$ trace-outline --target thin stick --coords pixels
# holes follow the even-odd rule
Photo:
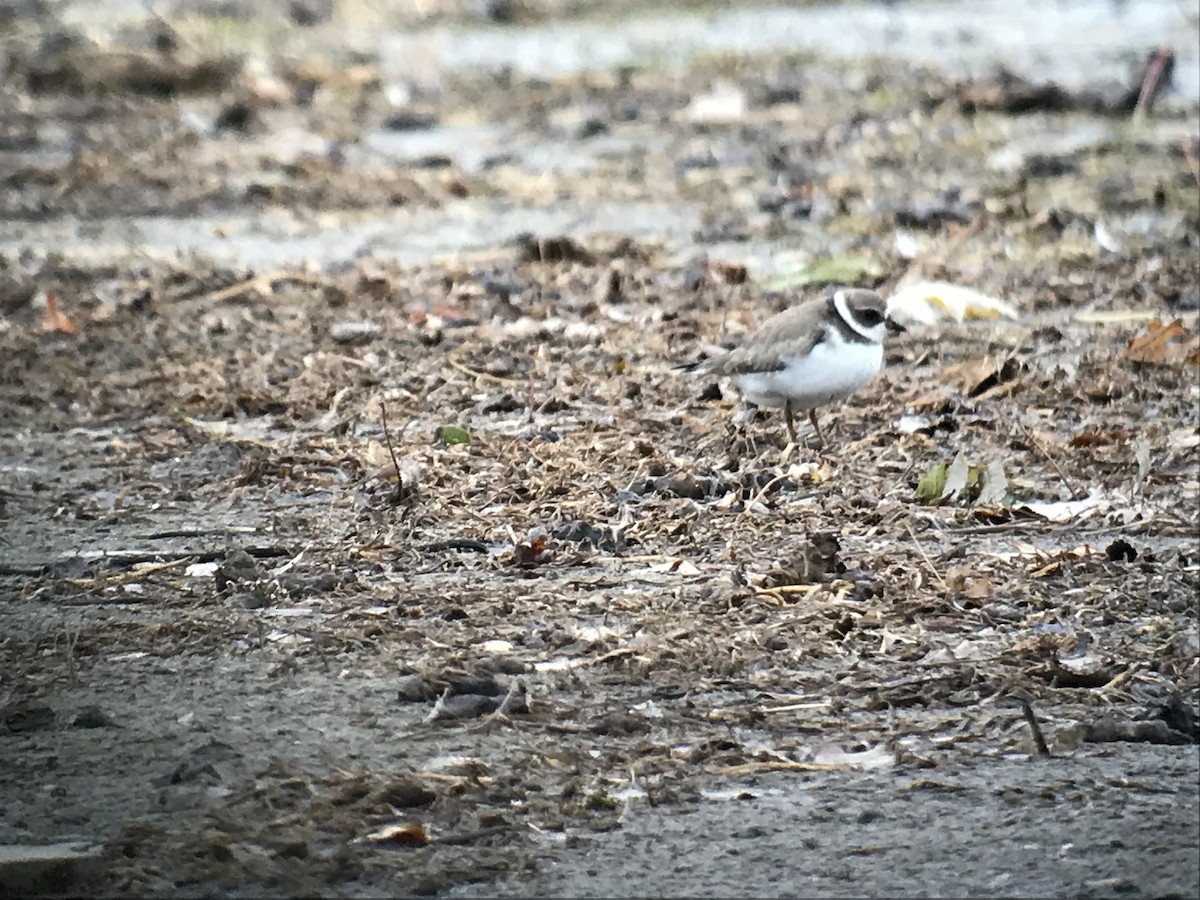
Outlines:
[[[485,725],[497,720],[503,719],[507,720],[507,713],[510,708],[510,704],[520,685],[520,683],[517,679],[513,679],[509,685],[508,689],[505,696],[496,709],[484,717],[481,724]]]
[[[194,557],[189,556],[169,560],[165,562],[144,564],[139,568],[120,573],[108,574],[105,579],[105,586],[110,587],[141,579],[148,575],[163,571],[181,567],[191,562]],[[71,579],[71,583],[84,584],[89,583],[91,579]]]
[[[760,707],[758,712],[767,713],[782,713],[802,710],[821,709],[828,708],[832,701],[828,700],[821,701],[810,701],[772,707]]]
[[[943,590],[948,590],[948,586],[944,579],[932,562],[930,558],[925,552],[920,542],[913,531],[910,523],[906,522],[905,526],[919,553],[924,561],[930,572],[939,583]]]
[[[1051,756],[1048,746],[1028,700],[1022,697],[1016,697],[1021,706],[1023,715],[1031,730],[1038,756],[1047,757]]]
[[[758,596],[782,594],[799,593],[805,594],[814,592],[826,586],[822,584],[798,585],[792,585],[782,585],[777,587],[757,589],[750,596],[754,597]]]
[[[1170,51],[1160,49],[1154,53],[1146,69],[1139,94],[1132,115],[1133,119],[1139,119],[1149,110],[1165,69],[1167,59],[1173,57],[1173,53],[1167,56]]]
[[[228,301],[257,290],[268,290],[278,283],[289,281],[316,286],[327,284],[324,278],[303,273],[276,272],[256,276],[215,291],[181,302],[201,304],[214,304]]]
[[[386,446],[393,464],[396,475],[396,483],[394,491],[394,500],[399,503],[404,497],[405,490],[404,479],[393,444],[387,422],[386,403],[380,399],[381,423]],[[411,417],[400,430],[401,435],[412,422]]]
[[[505,378],[472,369],[447,357],[444,361],[452,367],[470,376],[480,379],[503,385],[512,385],[521,383],[521,379]]]
[[[75,661],[75,651],[80,633],[79,628],[66,630],[66,644],[65,651],[69,680],[71,684],[80,684],[77,672]]]
[[[1034,436],[1030,430],[1022,423],[1018,421],[1018,427],[1022,430],[1033,449],[1046,460],[1062,480],[1074,500],[1080,499],[1081,495],[1063,470],[1056,461]]]
[[[381,399],[380,403],[381,417],[381,423],[386,446],[389,452],[398,479],[402,481],[399,464],[391,438],[387,420],[386,404]]]
[[[786,473],[770,480],[757,494],[746,507],[747,511],[753,505],[761,503],[764,498],[770,491],[774,487],[779,483],[787,478]]]
[[[780,771],[827,772],[847,771],[851,769],[851,765],[840,763],[811,763],[795,762],[787,760],[776,760],[742,764],[723,767],[716,770],[719,774],[734,777]]]
[[[527,417],[529,422],[533,422],[535,403],[535,390],[536,358],[531,352],[529,355],[530,365],[528,384]]]
[[[1192,148],[1190,139],[1184,139],[1180,143],[1186,161],[1198,186],[1200,186],[1200,162]]]

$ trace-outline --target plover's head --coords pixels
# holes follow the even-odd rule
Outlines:
[[[852,288],[842,288],[833,293],[833,307],[847,326],[862,337],[874,343],[882,343],[886,329],[887,315],[886,301],[878,294],[872,290]]]

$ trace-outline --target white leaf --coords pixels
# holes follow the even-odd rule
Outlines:
[[[921,415],[916,415],[906,414],[901,416],[897,423],[896,429],[899,434],[912,434],[916,432],[930,427],[932,423],[928,417]]]
[[[961,450],[956,456],[947,471],[945,485],[941,497],[954,501],[967,489],[969,473],[969,465],[964,454]]]
[[[1102,497],[1093,496],[1082,500],[1054,502],[1026,502],[1018,508],[1035,514],[1049,521],[1059,523],[1065,523],[1077,518],[1086,517],[1102,507],[1106,508],[1109,504]]]
[[[728,82],[719,82],[709,93],[696,95],[683,113],[685,120],[695,123],[716,123],[737,121],[745,116],[748,104],[745,92],[735,84]]]
[[[1008,484],[1002,461],[994,458],[988,465],[983,478],[984,483],[977,502],[982,506],[1001,506],[1005,500]]]

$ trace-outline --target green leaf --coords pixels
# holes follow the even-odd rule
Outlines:
[[[466,429],[456,426],[443,426],[438,428],[436,437],[443,445],[471,444],[471,437],[469,433]]]
[[[764,289],[775,290],[829,284],[858,284],[869,277],[873,277],[879,273],[872,261],[864,257],[856,256],[838,256],[812,262],[804,268],[796,272],[781,274],[764,281]]]
[[[941,498],[945,489],[950,463],[946,462],[941,462],[931,468],[922,478],[916,487],[916,498],[923,502],[930,502]]]

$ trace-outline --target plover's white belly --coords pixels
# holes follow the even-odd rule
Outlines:
[[[832,334],[831,339],[817,344],[807,356],[790,358],[785,368],[775,372],[736,375],[733,379],[747,400],[759,406],[781,408],[790,400],[794,409],[811,409],[845,399],[869,382],[882,366],[883,353],[882,345],[840,341]]]

